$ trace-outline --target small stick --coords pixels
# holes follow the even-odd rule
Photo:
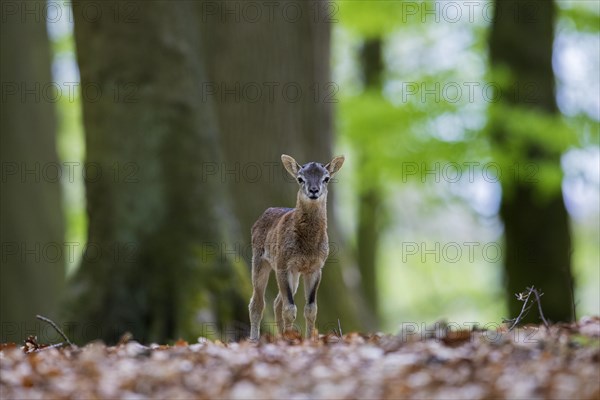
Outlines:
[[[41,347],[37,349],[33,350],[33,352],[39,352],[50,349],[57,348],[64,346],[66,344],[63,342],[60,343],[51,345],[45,347]]]
[[[515,319],[513,325],[509,328],[509,332],[513,330],[514,328],[518,323],[524,317],[524,313],[526,313],[526,307],[530,297],[531,289],[530,289],[528,294],[524,301],[524,303],[521,311],[517,317]]]
[[[535,294],[539,312],[541,318],[546,328],[549,328],[549,325],[543,313],[541,305],[541,301],[540,298],[543,293],[541,294],[539,294],[537,290],[532,288],[532,292]]]
[[[340,338],[344,336],[343,335],[340,322],[339,317],[338,320],[338,326]]]
[[[36,318],[45,322],[49,324],[64,338],[68,345],[72,346],[73,344],[62,330],[51,320],[50,319],[40,315],[36,315]]]

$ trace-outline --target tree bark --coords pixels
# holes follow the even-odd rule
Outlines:
[[[61,172],[55,147],[56,123],[54,100],[56,94],[52,89],[50,48],[44,18],[36,19],[34,15],[21,14],[21,8],[25,5],[17,3],[3,5],[1,32],[1,60],[2,102],[0,124],[2,133],[0,146],[2,163],[1,224],[2,255],[1,268],[1,312],[0,316],[1,330],[0,341],[21,343],[28,335],[36,335],[40,341],[48,342],[57,338],[54,332],[35,319],[35,314],[42,314],[55,319],[65,280],[64,249],[64,229],[60,182]],[[45,2],[37,1],[26,4],[29,9],[41,9]],[[11,6],[16,7],[15,13],[10,13]]]
[[[547,318],[556,321],[569,321],[573,319],[571,260],[571,238],[568,218],[560,188],[543,199],[533,183],[520,176],[514,181],[504,180],[503,185],[503,195],[500,214],[505,226],[505,256],[506,296],[511,317],[518,315],[522,304],[514,299],[516,294],[533,285],[545,293],[542,299],[543,310]],[[497,0],[489,46],[491,63],[494,68],[508,71],[511,78],[508,82],[499,81],[501,90],[499,104],[549,115],[558,114],[554,90],[554,76],[552,68],[552,55],[556,9],[553,1],[540,1],[520,2],[512,0]],[[537,165],[548,163],[559,165],[560,155],[550,151],[541,143],[528,140],[523,158],[518,163]],[[509,146],[511,136],[517,134],[497,123],[492,129],[493,138],[497,146]],[[531,312],[526,322],[540,322],[535,312]]]
[[[337,87],[331,80],[330,61],[330,25],[325,12],[328,2],[283,1],[274,6],[272,14],[266,4],[259,6],[261,17],[254,22],[243,16],[237,20],[234,15],[224,16],[217,11],[205,15],[205,37],[208,41],[210,81],[204,85],[203,96],[217,100],[218,125],[221,129],[226,163],[219,172],[223,181],[231,187],[235,209],[243,239],[239,246],[248,262],[251,256],[250,243],[250,228],[266,208],[276,206],[292,207],[295,203],[297,186],[281,166],[280,157],[283,153],[291,155],[302,163],[310,161],[328,162],[332,158],[333,142],[333,109]],[[331,254],[325,267],[319,294],[319,317],[317,322],[321,331],[330,331],[338,326],[338,318],[344,330],[370,327],[370,316],[360,295],[360,290],[347,279],[356,270],[338,228],[334,209],[335,183],[330,186],[328,218]],[[270,285],[269,295],[274,293],[274,285]],[[345,179],[343,169],[338,179]]]
[[[102,18],[92,20],[76,10],[84,10],[88,1],[75,2],[75,35],[83,92],[83,110],[89,172],[86,178],[89,224],[88,247],[73,285],[72,315],[80,325],[80,340],[87,341],[99,337],[113,343],[124,331],[130,331],[137,340],[163,342],[170,339],[222,333],[234,323],[247,320],[247,304],[250,292],[249,279],[241,261],[227,254],[226,244],[233,241],[229,202],[225,187],[206,173],[221,163],[218,136],[212,101],[202,101],[197,89],[207,80],[198,14],[202,2],[129,2],[130,11],[114,15],[115,2],[94,3],[101,8]],[[100,95],[92,99],[85,88],[97,88]],[[238,338],[246,332],[237,330]]]

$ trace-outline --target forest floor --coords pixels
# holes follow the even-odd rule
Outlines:
[[[364,399],[431,398],[448,399],[521,398],[600,399],[600,317],[586,317],[576,323],[545,326],[529,326],[510,331],[506,329],[462,331],[443,329],[424,335],[404,332],[397,335],[372,334],[320,335],[318,341],[303,340],[296,336],[281,338],[264,337],[258,344],[245,341],[230,343],[200,339],[192,345],[181,340],[172,346],[144,346],[134,341],[110,347],[100,343],[92,343],[82,347],[44,348],[31,341],[23,347],[4,345],[0,348],[0,399],[70,398],[111,398],[144,399],[227,398]]]

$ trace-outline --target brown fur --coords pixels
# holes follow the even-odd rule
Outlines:
[[[282,161],[286,169],[295,179],[299,179],[300,188],[297,197],[296,208],[268,208],[252,227],[252,247],[253,251],[252,268],[253,295],[249,306],[251,326],[251,340],[257,340],[260,335],[260,324],[264,307],[264,295],[271,269],[275,271],[279,290],[274,306],[277,324],[280,334],[291,328],[296,317],[296,306],[292,300],[297,290],[300,274],[304,277],[306,305],[304,309],[306,324],[306,335],[312,337],[317,313],[316,294],[321,277],[321,270],[328,256],[327,215],[326,211],[327,189],[327,182],[341,167],[344,161],[344,157],[336,157],[326,166],[316,163],[309,163],[303,166],[298,165],[294,159],[282,154]]]

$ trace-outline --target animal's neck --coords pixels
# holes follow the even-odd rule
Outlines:
[[[313,232],[327,229],[327,213],[326,196],[316,201],[305,199],[299,191],[297,199],[295,214],[295,219],[296,229],[304,231],[309,231]]]

